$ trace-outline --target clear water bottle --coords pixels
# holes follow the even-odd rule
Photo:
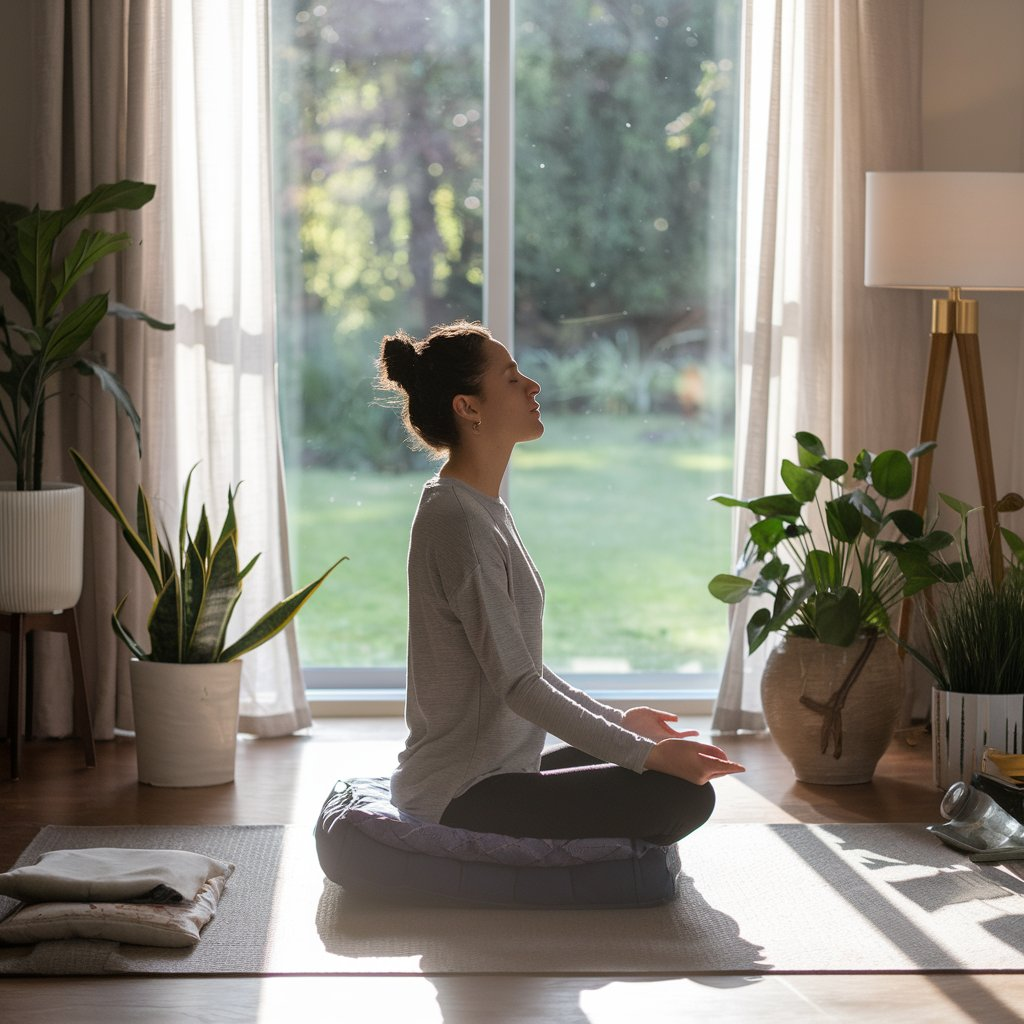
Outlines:
[[[988,850],[1011,846],[1024,848],[1024,825],[999,806],[990,796],[958,780],[952,784],[943,797],[940,806],[940,812],[948,821],[948,827],[956,831],[970,845],[981,850]]]

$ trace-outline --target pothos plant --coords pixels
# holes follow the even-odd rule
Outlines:
[[[708,584],[711,595],[731,605],[750,597],[770,597],[771,607],[757,607],[747,623],[748,648],[752,653],[776,631],[843,647],[863,636],[876,637],[891,632],[891,616],[902,601],[939,583],[956,584],[972,571],[967,543],[958,545],[953,533],[937,528],[911,509],[892,506],[910,491],[913,479],[913,461],[936,446],[930,441],[909,451],[889,450],[874,454],[862,449],[852,464],[828,455],[820,439],[807,431],[796,434],[798,461],[782,460],[780,473],[786,491],[748,500],[718,494],[710,500],[752,513],[748,539],[736,573],[716,575]],[[943,495],[943,500],[964,519],[964,505]],[[943,554],[955,546],[959,559],[947,562]]]

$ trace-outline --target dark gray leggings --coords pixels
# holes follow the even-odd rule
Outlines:
[[[508,773],[487,777],[450,802],[440,820],[444,826],[523,837],[556,838],[617,837],[641,839],[660,845],[673,844],[706,822],[714,809],[715,795],[710,783],[700,786],[657,771],[639,773],[601,761],[570,746],[558,746],[543,753],[540,772]]]

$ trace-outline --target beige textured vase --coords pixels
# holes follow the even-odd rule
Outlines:
[[[877,640],[855,681],[851,685],[838,717],[827,728],[826,717],[801,699],[825,709],[836,696],[855,663],[865,650],[866,639],[845,648],[800,638],[786,637],[768,657],[762,680],[761,692],[765,718],[774,741],[790,762],[798,780],[809,783],[846,785],[871,781],[877,763],[892,741],[902,702],[902,667],[895,644],[883,638]],[[823,752],[823,726],[828,746]]]
[[[83,576],[84,491],[82,485],[57,483],[44,484],[41,491],[16,491],[12,482],[0,483],[0,611],[12,613],[47,613],[75,607],[81,595]]]
[[[241,660],[216,664],[174,664],[132,660],[130,670],[139,782],[162,787],[198,787],[232,782],[234,778],[241,669]]]

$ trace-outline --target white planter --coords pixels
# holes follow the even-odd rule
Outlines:
[[[934,780],[937,787],[944,790],[957,781],[970,782],[972,774],[979,769],[986,746],[1014,754],[1024,753],[1024,694],[995,695],[953,692],[933,688],[932,719]]]
[[[83,572],[84,490],[80,484],[46,483],[42,491],[16,491],[12,482],[2,482],[0,486],[0,611],[11,613],[47,613],[74,607],[81,596]]]
[[[132,660],[130,670],[139,782],[162,787],[192,787],[214,785],[233,782],[238,722],[241,661],[212,664],[174,664]]]

